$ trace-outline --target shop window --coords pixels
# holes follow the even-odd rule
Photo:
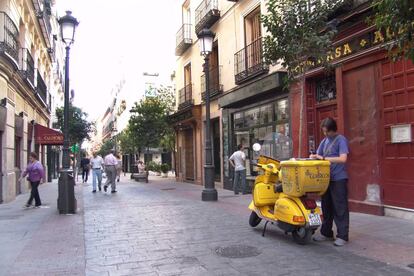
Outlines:
[[[322,79],[316,82],[316,99],[317,103],[322,103],[328,101],[335,100],[336,98],[336,84],[335,77],[333,76],[331,77]]]

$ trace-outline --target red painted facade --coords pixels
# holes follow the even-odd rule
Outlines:
[[[320,70],[308,75],[305,86],[304,129],[302,144],[303,156],[307,155],[311,147],[317,147],[323,137],[319,126],[321,121],[328,116],[336,118],[338,123],[339,131],[348,138],[351,151],[347,165],[350,177],[349,182],[349,196],[351,210],[356,211],[382,215],[386,206],[414,209],[414,143],[391,143],[391,127],[397,125],[408,124],[412,126],[412,138],[414,134],[414,65],[409,61],[390,62],[382,49],[373,46],[354,53],[342,59],[337,65],[333,76],[327,76]],[[292,136],[294,140],[294,153],[297,157],[299,145],[300,89],[299,83],[291,87],[290,94],[292,117]],[[323,81],[328,79],[336,91],[336,97],[322,100],[318,95],[318,89]],[[347,42],[347,35],[351,40],[355,33],[363,31],[360,23],[354,30],[346,29],[345,34],[340,34],[341,40]],[[372,32],[372,28],[365,28],[366,33]]]

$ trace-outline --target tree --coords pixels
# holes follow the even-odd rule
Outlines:
[[[75,143],[81,144],[85,139],[90,141],[90,134],[93,130],[93,124],[87,120],[88,114],[84,112],[78,107],[70,105],[69,110],[70,115],[68,124],[69,132],[69,138],[70,144],[77,144]],[[63,123],[64,115],[64,107],[56,108],[57,124],[59,129],[63,132],[64,128],[64,121]]]
[[[168,127],[167,122],[167,117],[165,104],[161,102],[160,98],[155,97],[153,98],[147,98],[142,100],[138,103],[135,103],[134,107],[131,110],[131,116],[129,122],[129,126],[130,130],[134,135],[138,137],[137,146],[138,149],[154,147],[158,147],[162,138],[165,134]]]
[[[115,143],[114,139],[110,139],[108,140],[107,140],[102,144],[100,148],[97,152],[98,155],[104,156],[110,153],[110,151],[114,149],[115,145]]]
[[[374,0],[373,6],[374,12],[373,21],[378,29],[385,33],[388,38],[392,38],[384,46],[388,49],[390,57],[394,60],[404,57],[410,59],[414,62],[414,0]]]
[[[138,136],[134,134],[131,130],[129,126],[127,126],[127,128],[122,131],[117,137],[117,139],[119,142],[120,148],[122,153],[127,154],[134,154],[137,152],[139,145]]]
[[[318,66],[326,67],[330,59],[332,48],[332,40],[335,34],[335,21],[328,22],[328,18],[331,12],[346,1],[334,0],[269,0],[267,4],[267,9],[268,13],[262,16],[262,22],[268,33],[264,40],[264,55],[267,62],[270,63],[280,62],[287,71],[286,83],[291,84],[294,82],[299,82],[301,92],[299,136],[299,157],[302,153],[303,118],[304,108],[304,96],[305,74],[311,67]]]

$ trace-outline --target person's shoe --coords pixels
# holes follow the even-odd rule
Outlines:
[[[24,208],[30,208],[31,206],[31,204],[26,204],[25,203]]]
[[[117,193],[117,191],[115,190],[113,191],[110,192],[112,193]]]
[[[96,193],[96,190],[91,191],[94,193]]]
[[[103,190],[101,188],[101,186],[98,186],[99,191]]]
[[[108,186],[104,185],[104,191],[107,192],[107,187]]]
[[[118,177],[117,182],[120,182],[120,179]]]
[[[334,242],[334,245],[338,247],[344,246],[344,245],[348,242],[340,238],[336,238]]]
[[[333,241],[333,237],[328,237],[321,234],[316,234],[318,235],[313,236],[313,241],[317,242],[332,241]]]
[[[35,208],[40,208],[41,205],[35,205],[34,209]]]

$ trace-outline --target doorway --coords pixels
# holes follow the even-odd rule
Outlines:
[[[185,162],[184,160],[185,166],[185,179],[188,180],[194,181],[195,177],[194,176],[194,164],[195,166],[194,157],[194,144],[193,129],[189,129],[184,131],[184,138],[185,142],[184,144],[184,148]]]
[[[212,128],[212,139],[213,153],[213,157],[214,171],[215,181],[221,181],[221,160],[220,147],[221,143],[220,134],[220,122],[218,118],[217,119],[213,119],[211,122]]]

